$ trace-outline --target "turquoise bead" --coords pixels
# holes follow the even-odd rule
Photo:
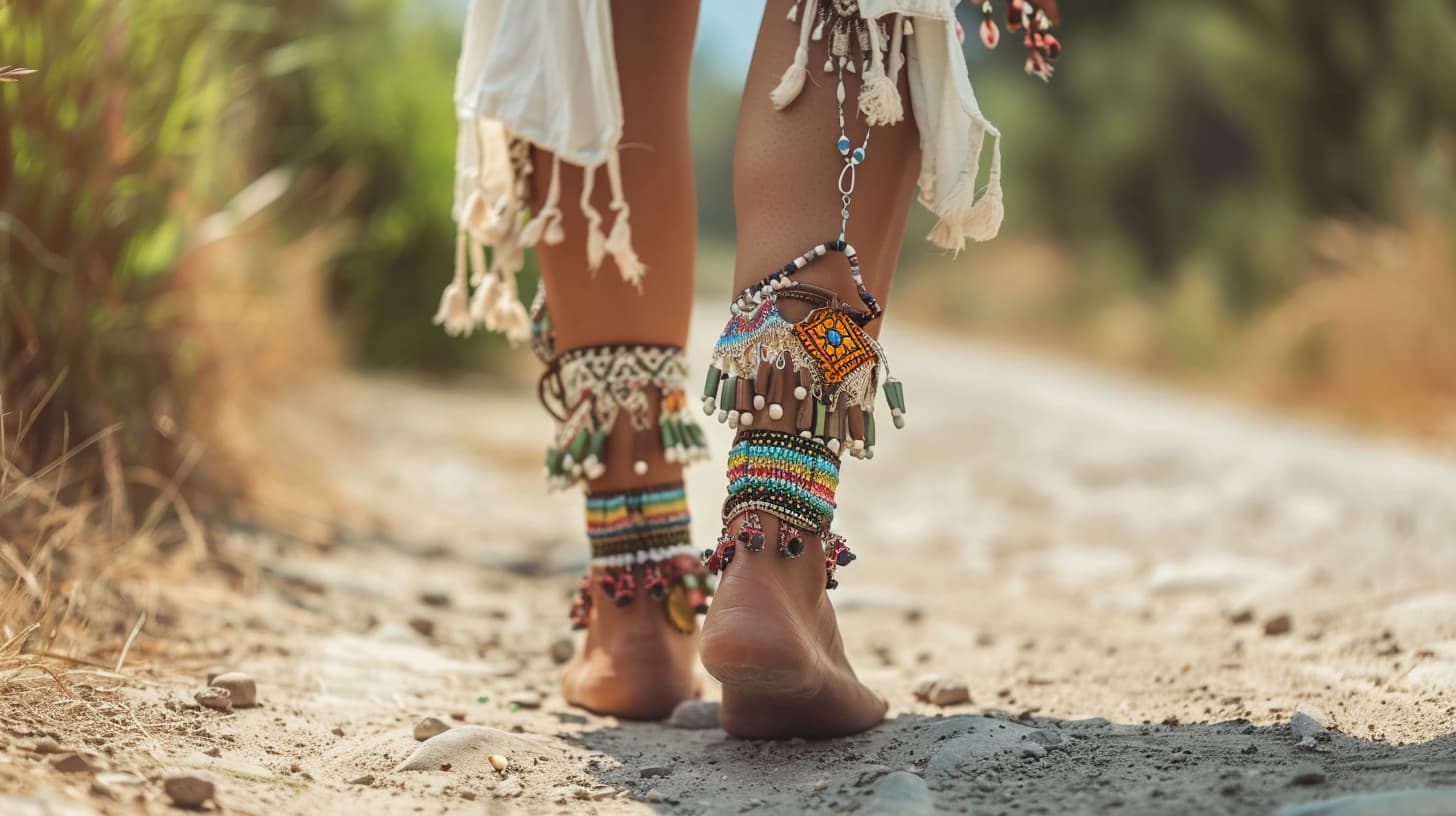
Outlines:
[[[831,329],[826,332],[826,340],[831,347],[839,347],[841,344],[843,339],[840,333],[837,330]]]
[[[842,156],[850,152],[851,145],[850,141],[847,137],[842,135],[837,142],[838,149]]]
[[[865,152],[863,148],[856,148],[853,152],[852,157],[852,161],[856,164],[862,163],[865,158]]]

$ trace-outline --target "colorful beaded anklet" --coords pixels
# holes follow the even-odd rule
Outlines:
[[[837,587],[834,568],[847,565],[855,558],[843,538],[829,531],[835,507],[834,496],[838,482],[839,462],[823,443],[775,430],[744,431],[730,453],[728,471],[729,487],[723,510],[723,530],[716,549],[703,551],[702,559],[710,575],[724,571],[741,545],[747,553],[765,550],[767,542],[760,510],[779,519],[777,550],[782,557],[793,559],[804,555],[806,535],[821,535],[826,555],[826,588]],[[737,534],[731,533],[735,519],[743,519]]]
[[[665,461],[684,464],[707,458],[706,436],[687,411],[683,382],[688,368],[681,349],[669,346],[617,345],[580,348],[556,353],[537,388],[542,403],[559,422],[558,432],[546,455],[547,484],[559,489],[601,476],[606,470],[605,453],[607,440],[621,412],[626,411],[634,435],[632,470],[639,475],[647,473],[649,450],[659,448]],[[659,398],[658,419],[654,430],[648,390],[655,391]]]
[[[690,516],[681,482],[623,493],[587,496],[586,519],[592,555],[591,565],[596,572],[583,578],[570,613],[574,628],[582,629],[588,625],[592,602],[591,588],[593,583],[618,606],[628,606],[637,598],[639,576],[643,593],[662,602],[667,620],[678,630],[689,634],[696,629],[696,615],[705,613],[712,590],[690,544]]]

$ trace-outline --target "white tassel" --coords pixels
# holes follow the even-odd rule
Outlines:
[[[491,328],[489,317],[493,309],[494,303],[499,293],[500,279],[495,276],[491,276],[476,286],[469,303],[468,317],[473,326],[479,324]]]
[[[535,247],[543,238],[550,244],[560,243],[564,236],[560,223],[562,215],[559,207],[560,195],[560,157],[553,155],[551,176],[546,198],[541,209],[531,221],[521,231],[519,245],[523,247]]]
[[[996,236],[1004,219],[1004,205],[1001,183],[1000,134],[982,118],[977,124],[985,129],[985,134],[995,139],[987,186],[980,196],[976,198],[974,180],[966,180],[942,201],[937,202],[936,210],[941,218],[927,236],[932,243],[944,249],[959,251],[964,247],[965,240],[986,241]],[[979,158],[979,149],[974,154]]]
[[[779,83],[770,93],[770,99],[775,109],[782,110],[796,100],[801,93],[807,79],[808,39],[812,21],[814,16],[806,6],[801,28],[799,44],[796,49],[793,62],[785,71]]]
[[[608,155],[607,167],[612,196],[611,208],[616,214],[613,227],[604,244],[605,251],[611,255],[623,280],[636,287],[641,288],[646,269],[633,248],[630,221],[630,207],[626,201],[621,176],[619,156],[615,150]]]
[[[449,336],[470,336],[475,324],[470,318],[468,302],[469,297],[466,276],[466,250],[467,234],[463,228],[458,231],[454,276],[452,281],[443,291],[439,307],[433,320],[433,324],[442,326]]]
[[[897,15],[893,24],[887,73],[892,82],[898,87],[899,76],[905,62],[905,50],[904,37],[907,33],[905,29],[909,20],[902,15]],[[900,24],[903,19],[904,25]]]
[[[903,119],[903,105],[899,92],[894,83],[886,74],[881,51],[882,43],[878,22],[869,22],[871,50],[870,66],[865,75],[858,100],[858,108],[864,115],[869,126],[892,125]]]
[[[580,201],[580,206],[587,221],[587,248],[588,268],[593,274],[599,269],[604,259],[606,237],[602,229],[603,216],[591,203],[597,167],[586,167],[583,172],[583,186]]]
[[[792,22],[796,22],[798,19],[799,10],[798,5],[799,5],[798,0],[794,0],[791,4],[787,16],[788,21]]]

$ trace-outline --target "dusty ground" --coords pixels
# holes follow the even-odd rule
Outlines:
[[[912,423],[885,441],[875,462],[847,464],[841,520],[860,556],[834,597],[862,676],[891,699],[890,722],[863,736],[825,742],[755,743],[728,738],[720,729],[685,730],[587,715],[566,707],[554,690],[553,645],[567,635],[566,598],[584,556],[577,495],[544,496],[535,474],[545,422],[522,393],[478,393],[347,377],[317,382],[263,416],[275,467],[265,509],[300,536],[234,525],[216,566],[193,586],[161,588],[180,608],[137,640],[133,665],[120,676],[81,667],[66,676],[74,699],[41,676],[13,686],[0,711],[0,783],[11,790],[0,813],[169,813],[157,777],[188,770],[217,781],[217,810],[235,814],[563,812],[616,813],[1103,813],[1271,813],[1287,805],[1382,789],[1456,788],[1456,461],[1202,404],[1047,361],[926,336],[892,335],[887,342],[907,387]],[[189,704],[213,666],[241,669],[257,678],[262,706],[224,715]],[[394,771],[417,747],[410,728],[423,715],[499,730],[458,730],[433,744],[432,771]],[[961,674],[972,702],[944,709],[915,701],[910,687],[926,671]],[[43,736],[88,753],[102,773],[61,773],[29,748]],[[711,539],[721,473],[704,465],[691,478],[700,538]],[[1301,748],[1288,724],[1301,709],[1331,729]],[[511,758],[503,775],[485,763],[490,752]],[[1402,812],[1456,813],[1449,798],[1427,810]],[[1388,801],[1361,812],[1396,812]]]

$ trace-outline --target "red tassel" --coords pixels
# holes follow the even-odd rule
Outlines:
[[[981,40],[984,46],[989,49],[995,49],[999,43],[999,30],[993,21],[989,19],[984,19],[980,26],[980,32]]]

